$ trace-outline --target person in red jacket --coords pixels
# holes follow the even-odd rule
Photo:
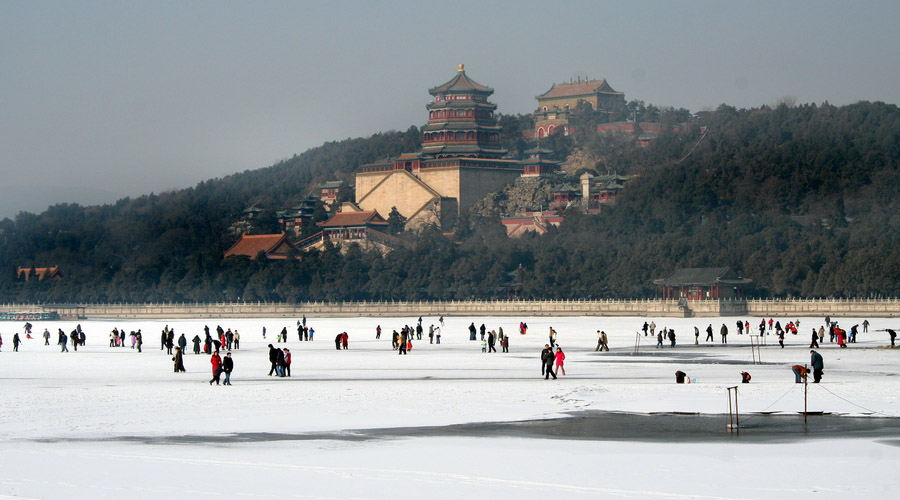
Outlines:
[[[564,367],[565,354],[558,346],[555,355],[556,374],[566,375]]]
[[[215,351],[211,357],[212,372],[213,378],[209,382],[210,386],[214,381],[218,385],[220,385],[220,376],[222,372],[221,366],[222,360],[220,356],[218,351]]]
[[[286,378],[291,376],[290,366],[291,368],[291,351],[287,348],[283,348],[284,358],[284,368]]]
[[[343,332],[341,335],[341,340],[342,348],[345,350],[349,349],[348,348],[348,341],[349,337],[347,332]]]

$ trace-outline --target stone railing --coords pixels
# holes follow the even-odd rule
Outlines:
[[[697,317],[735,316],[768,317],[799,316],[826,316],[891,317],[900,316],[900,299],[830,299],[685,301],[652,299],[646,300],[610,300],[569,300],[495,301],[488,300],[452,301],[330,302],[279,303],[261,302],[183,303],[97,304],[58,305],[48,304],[9,304],[0,306],[1,310],[25,313],[56,312],[61,319],[137,319],[160,318],[181,319],[196,318],[265,317],[300,317],[304,315],[324,317],[396,316],[580,316]]]

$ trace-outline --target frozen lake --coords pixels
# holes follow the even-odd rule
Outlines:
[[[418,318],[307,319],[316,332],[314,342],[298,342],[295,320],[261,319],[182,321],[82,321],[88,344],[77,352],[59,353],[55,330],[72,331],[76,322],[34,322],[34,337],[12,353],[12,335],[22,324],[0,323],[3,342],[0,363],[0,498],[200,498],[213,496],[311,498],[537,498],[560,493],[565,498],[850,498],[894,492],[900,457],[899,349],[890,350],[887,334],[873,330],[900,326],[900,320],[874,318],[856,343],[843,350],[827,341],[819,350],[825,361],[823,384],[809,384],[809,411],[821,412],[803,425],[803,385],[795,384],[790,365],[809,363],[810,329],[824,323],[822,318],[800,318],[799,335],[787,335],[784,350],[772,334],[760,351],[761,364],[754,364],[749,335],[736,335],[735,318],[648,319],[677,330],[677,347],[656,349],[656,338],[636,337],[644,318],[446,318],[440,345],[428,344],[427,330],[438,318],[424,317],[426,336],[404,357],[391,349],[390,332]],[[171,357],[159,349],[159,333],[166,324],[190,338],[218,325],[241,332],[241,350],[234,350],[233,387],[209,386],[210,356],[185,354],[186,373],[173,374]],[[566,354],[566,375],[554,381],[541,378],[539,355],[552,325]],[[291,378],[269,377],[268,346],[285,326],[293,358]],[[472,322],[510,335],[510,353],[481,353],[481,341],[469,342],[467,327]],[[113,327],[144,332],[144,352],[108,347],[108,334]],[[741,435],[727,434],[727,387],[740,386]],[[594,352],[598,328],[609,333],[611,352]],[[333,338],[343,330],[349,333],[349,350],[336,351]],[[674,371],[683,370],[694,383],[675,385]],[[850,474],[829,473],[836,460],[848,465]],[[729,327],[728,344],[722,346],[718,332],[723,322]],[[834,318],[846,329],[864,318]],[[704,342],[707,324],[714,326],[715,342]],[[45,327],[53,333],[50,347],[39,337]],[[751,384],[739,384],[741,370],[752,373]],[[518,334],[519,320],[529,323],[528,335]],[[701,328],[700,345],[694,345],[693,326]],[[745,318],[755,333],[760,318]],[[382,340],[375,340],[375,326],[382,325]]]

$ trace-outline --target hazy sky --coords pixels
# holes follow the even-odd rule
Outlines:
[[[845,104],[865,99],[900,103],[900,2],[761,1],[532,1],[374,2],[86,1],[1,1],[0,8],[0,217],[14,215],[18,210],[41,211],[52,203],[74,201],[87,204],[190,186],[205,179],[262,167],[325,142],[425,124],[427,89],[450,79],[463,62],[470,77],[495,89],[493,99],[502,113],[527,113],[536,109],[535,97],[554,83],[576,78],[605,78],[627,98],[698,111],[726,103],[743,108],[771,104],[788,95],[802,102]]]

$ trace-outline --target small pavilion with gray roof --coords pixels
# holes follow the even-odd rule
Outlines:
[[[729,267],[719,268],[679,268],[664,278],[654,280],[655,284],[662,285],[663,299],[713,300],[743,298],[743,288],[749,285],[753,281],[741,277]]]

